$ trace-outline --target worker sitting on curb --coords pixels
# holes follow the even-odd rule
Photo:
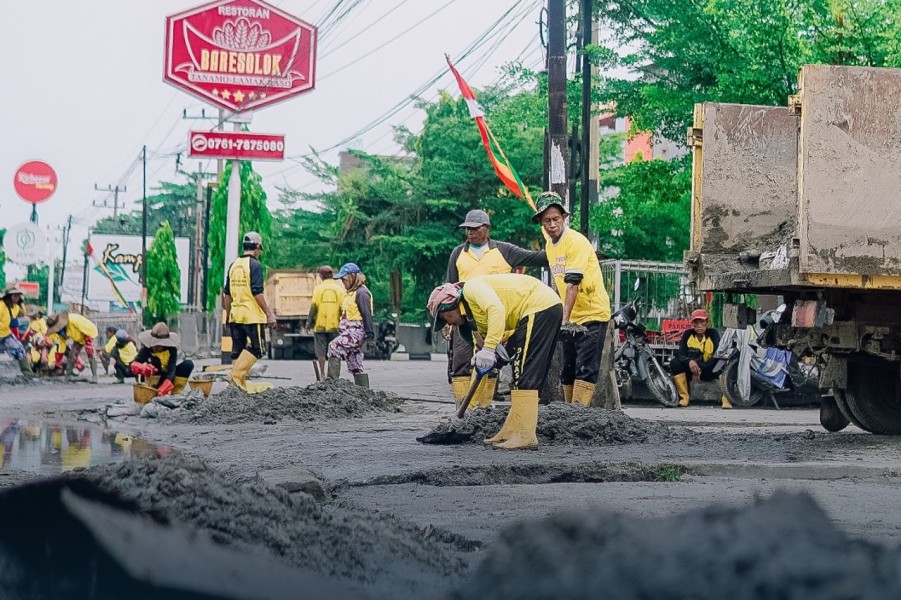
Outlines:
[[[508,329],[514,331],[505,345],[512,359],[512,374],[511,409],[499,432],[484,442],[503,449],[523,449],[538,446],[537,428],[539,393],[549,370],[563,315],[562,303],[556,293],[537,279],[525,275],[511,274],[476,276],[462,285],[446,283],[433,290],[428,301],[428,310],[435,319],[435,332],[447,324],[459,327],[461,336],[471,340],[476,332],[482,339],[482,346],[473,356],[475,370],[485,371],[494,367],[497,361],[495,349]]]
[[[163,396],[171,393],[178,394],[182,392],[194,367],[192,360],[187,360],[177,363],[177,348],[180,342],[180,335],[170,331],[168,326],[164,323],[157,323],[151,329],[141,332],[137,337],[143,346],[131,364],[130,370],[133,375],[146,378],[161,373],[160,380],[156,387],[158,396]]]
[[[18,363],[21,371],[26,380],[32,379],[33,373],[30,360],[26,356],[25,348],[14,332],[14,322],[20,314],[22,299],[24,292],[15,286],[10,286],[4,292],[0,306],[0,349],[11,355]]]
[[[510,273],[514,268],[529,267],[548,267],[545,251],[530,251],[508,243],[490,238],[491,223],[488,213],[482,210],[475,209],[469,211],[460,227],[466,230],[466,242],[454,248],[449,259],[446,276],[446,283],[464,283],[475,276]],[[451,328],[448,344],[448,374],[456,404],[461,403],[469,388],[471,375],[472,346],[461,338],[455,329]],[[497,373],[493,372],[483,378],[471,403],[484,408],[491,404],[497,387]]]
[[[226,379],[229,384],[245,392],[254,393],[272,386],[254,386],[249,389],[246,378],[251,368],[262,355],[265,338],[264,326],[274,327],[276,323],[276,317],[265,300],[263,270],[259,258],[263,251],[262,238],[258,233],[250,231],[244,235],[242,243],[244,254],[231,263],[228,270],[226,282],[223,292],[223,305],[225,312],[225,322],[228,323],[232,340],[232,370]]]
[[[540,224],[548,240],[546,246],[547,258],[557,291],[563,304],[563,326],[561,330],[562,362],[561,378],[566,401],[590,406],[598,380],[601,376],[599,372],[606,332],[611,315],[610,300],[605,288],[598,259],[594,249],[586,237],[566,225],[567,212],[559,195],[553,192],[543,192],[536,201],[537,210],[532,218],[533,222]]]
[[[138,352],[135,342],[125,329],[118,329],[115,334],[113,339],[114,343],[112,348],[109,352],[109,360],[113,367],[117,382],[120,384],[124,383],[125,379],[132,376],[131,369],[131,365],[135,360],[138,354]]]
[[[689,407],[690,393],[688,378],[689,373],[693,382],[708,381],[718,378],[713,369],[717,361],[713,357],[720,341],[720,334],[716,329],[709,327],[708,313],[701,309],[692,312],[690,316],[692,327],[684,332],[679,343],[679,348],[670,362],[669,366],[679,397],[678,407]],[[723,409],[731,409],[732,405],[724,394],[721,399],[721,405]]]
[[[65,372],[67,381],[74,381],[73,370],[83,347],[88,358],[92,376],[89,383],[98,384],[97,363],[94,344],[99,332],[96,325],[81,314],[65,311],[47,317],[48,336],[58,333],[65,341],[69,348],[68,352]]]
[[[366,279],[359,266],[353,263],[343,265],[334,279],[341,279],[346,291],[342,301],[339,334],[328,346],[328,379],[336,379],[340,377],[341,360],[345,360],[356,384],[362,387],[369,387],[368,374],[363,373],[364,344],[374,339],[374,330],[372,317],[373,305],[372,295],[365,285]]]
[[[318,363],[317,379],[324,378],[327,358],[328,346],[338,335],[342,301],[346,293],[343,284],[333,278],[333,270],[331,266],[321,266],[318,271],[321,282],[315,286],[309,314],[307,320],[306,327],[313,330],[315,355]]]

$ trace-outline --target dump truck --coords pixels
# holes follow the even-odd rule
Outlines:
[[[268,351],[270,359],[314,358],[314,348],[313,331],[305,326],[310,311],[313,290],[319,281],[318,274],[308,272],[288,270],[275,270],[269,272],[265,286],[264,294],[266,301],[276,316],[277,324],[271,331]]]
[[[785,107],[708,103],[696,105],[688,139],[693,156],[693,172],[690,250],[686,254],[686,265],[698,290],[781,295],[788,308],[774,330],[777,345],[819,365],[819,387],[822,392],[821,423],[833,409],[864,430],[878,434],[901,434],[901,69],[808,65],[801,68],[796,93]],[[723,311],[731,327],[744,327],[754,320],[745,306],[733,305]]]

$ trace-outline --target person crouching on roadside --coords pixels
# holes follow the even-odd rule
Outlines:
[[[118,329],[113,338],[115,343],[110,351],[109,360],[113,367],[116,378],[118,384],[123,384],[126,378],[132,376],[131,365],[136,359],[138,352],[136,345],[133,339],[125,329]]]
[[[145,378],[160,374],[160,380],[156,387],[158,396],[181,393],[186,385],[194,367],[192,360],[187,360],[177,363],[177,349],[180,343],[180,335],[170,331],[168,326],[164,323],[157,323],[151,329],[141,332],[137,337],[143,346],[131,364],[130,370],[133,375]]]
[[[713,358],[720,341],[720,335],[717,330],[709,326],[709,319],[706,311],[700,309],[692,312],[690,318],[692,327],[684,332],[679,343],[679,347],[669,365],[673,380],[679,396],[678,407],[689,407],[690,397],[689,376],[693,382],[710,381],[718,377],[713,371],[717,361]],[[732,408],[731,402],[723,395],[720,401],[723,409]]]
[[[342,280],[346,291],[342,301],[338,337],[328,344],[328,379],[336,379],[340,377],[341,360],[347,361],[348,368],[353,375],[355,384],[369,388],[368,374],[363,373],[364,343],[375,338],[372,315],[373,309],[373,301],[371,293],[365,285],[366,279],[359,266],[353,263],[346,263],[333,278]]]
[[[98,383],[97,366],[97,360],[95,354],[95,341],[99,333],[96,325],[81,314],[66,311],[47,317],[47,336],[58,334],[65,341],[68,348],[65,373],[67,381],[74,381],[73,371],[83,348],[88,358],[92,376],[89,381],[93,384]]]

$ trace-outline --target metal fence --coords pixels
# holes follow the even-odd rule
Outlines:
[[[638,299],[638,319],[651,330],[662,330],[663,320],[687,320],[692,310],[705,307],[706,299],[704,295],[696,293],[693,285],[689,279],[682,264],[648,261],[607,260],[601,263],[601,268],[614,312],[633,299]],[[636,292],[636,282],[641,282]]]

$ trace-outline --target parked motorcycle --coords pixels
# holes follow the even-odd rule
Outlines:
[[[621,397],[627,398],[631,396],[633,379],[642,381],[657,401],[665,407],[675,407],[678,403],[678,394],[670,375],[659,362],[649,346],[645,327],[637,321],[637,299],[634,299],[612,315],[614,327],[625,332],[625,341],[617,347],[614,356],[614,369]],[[636,282],[636,291],[640,284]]]
[[[754,339],[748,339],[746,351],[750,353],[746,361],[742,361],[741,350],[744,345],[744,337],[750,333],[727,329],[715,356],[719,361],[713,371],[718,373],[721,390],[733,405],[743,407],[753,406],[767,399],[779,409],[779,398],[795,403],[801,403],[820,394],[818,386],[819,370],[817,366],[800,361],[791,351],[776,346],[776,326],[786,314],[787,307],[783,304],[776,309],[767,312],[759,322],[759,331]],[[741,394],[739,387],[739,377],[743,366],[750,371],[750,391],[746,397]]]
[[[392,319],[381,322],[378,325],[375,340],[367,345],[365,354],[365,358],[376,360],[389,360],[392,354],[398,349],[399,345],[396,335],[396,322]]]

